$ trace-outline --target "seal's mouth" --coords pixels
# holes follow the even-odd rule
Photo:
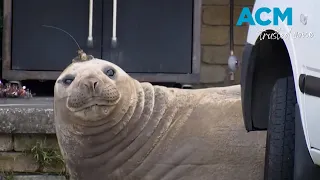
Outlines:
[[[91,98],[86,100],[86,103],[84,103],[80,106],[72,106],[75,104],[70,103],[66,103],[68,104],[67,107],[70,111],[74,112],[87,111],[91,109],[103,108],[106,109],[111,107],[118,103],[118,99],[117,101],[112,101],[97,99]]]
[[[115,107],[115,106],[110,105],[105,103],[95,102],[91,102],[93,103],[88,103],[80,107],[74,108],[72,108],[68,107],[72,115],[83,120],[92,122],[93,121],[101,121],[111,113]]]
[[[78,112],[87,110],[92,109],[98,107],[108,107],[108,105],[97,104],[93,104],[91,105],[85,106],[80,108],[74,109],[73,108],[73,112]]]

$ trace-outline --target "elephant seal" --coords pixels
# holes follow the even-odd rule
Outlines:
[[[213,180],[218,170],[216,164],[221,161],[221,156],[223,150],[216,146],[216,141],[223,141],[215,134],[218,126],[225,126],[221,119],[227,116],[234,118],[234,109],[239,115],[239,99],[212,88],[202,89],[179,89],[153,85],[147,82],[140,82],[129,76],[126,72],[116,65],[105,60],[94,58],[87,61],[75,61],[64,70],[56,81],[54,89],[54,115],[58,142],[71,179],[78,180],[110,180],[114,179],[121,180],[157,180],[196,179]],[[229,110],[222,109],[227,105]],[[221,153],[213,154],[214,150]]]

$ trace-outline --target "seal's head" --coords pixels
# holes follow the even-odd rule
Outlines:
[[[55,107],[55,111],[62,111],[56,113],[66,113],[70,116],[76,116],[76,117],[86,121],[98,121],[106,117],[119,105],[119,101],[127,96],[130,95],[133,83],[132,79],[124,70],[112,63],[101,59],[92,59],[92,60],[80,62],[75,62],[68,66],[61,74],[56,81],[54,91]]]

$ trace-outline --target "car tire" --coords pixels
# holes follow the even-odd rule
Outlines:
[[[285,77],[277,80],[272,90],[270,97],[270,101],[269,118],[267,134],[265,158],[264,180],[293,180],[294,168],[294,161],[295,139],[295,115],[296,95],[293,77]]]

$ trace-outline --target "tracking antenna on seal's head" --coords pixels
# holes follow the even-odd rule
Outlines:
[[[81,48],[79,44],[76,40],[71,34],[64,30],[60,28],[53,26],[45,25],[43,25],[41,26],[46,27],[56,29],[61,31],[65,33],[71,37],[78,47],[78,52],[77,50],[78,56],[73,59],[72,62],[73,62],[85,61],[90,60],[95,58],[91,55],[87,55]]]

